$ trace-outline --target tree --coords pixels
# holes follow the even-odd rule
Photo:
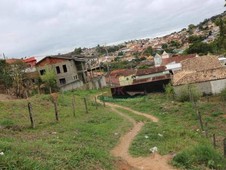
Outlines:
[[[56,87],[57,86],[56,79],[56,74],[54,70],[55,69],[50,68],[52,67],[47,67],[49,68],[46,68],[46,73],[45,71],[44,75],[41,76],[41,79],[49,89],[49,93],[52,93],[52,89]]]
[[[205,55],[209,53],[207,52],[212,52],[212,49],[210,45],[206,43],[202,42],[196,42],[192,44],[191,44],[187,50],[185,51],[189,54],[197,53],[200,54],[205,54]]]
[[[153,55],[153,50],[151,46],[150,46],[146,49],[145,50],[143,54],[149,56],[149,55]]]
[[[24,84],[24,81],[26,77],[25,70],[27,67],[26,63],[22,62],[24,61],[19,60],[10,65],[10,76],[13,82],[12,81],[12,86],[14,90],[17,97],[23,97],[24,95],[24,91],[26,88]]]
[[[170,40],[169,46],[172,47],[178,48],[182,45],[177,41],[172,40],[171,42]]]
[[[189,34],[193,34],[193,33],[195,26],[194,24],[190,24],[188,27],[188,30]]]
[[[78,55],[82,53],[82,50],[80,46],[79,48],[75,48],[74,51],[74,53]]]
[[[168,45],[166,44],[162,44],[162,49],[166,50],[168,47]]]
[[[7,61],[3,60],[0,60],[0,74],[1,72],[0,77],[0,82],[4,87],[6,89],[10,88],[12,85],[12,77],[10,75],[10,65],[5,62]]]
[[[191,37],[190,35],[188,39],[189,43],[200,42],[204,40],[206,38],[202,36],[192,35]]]

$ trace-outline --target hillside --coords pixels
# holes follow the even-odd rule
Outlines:
[[[75,91],[58,94],[58,102],[59,121],[55,120],[53,104],[49,95],[38,95],[26,100],[4,101],[0,101],[1,108],[0,119],[0,169],[80,169],[89,170],[104,169],[108,170],[112,169],[119,170],[136,168],[141,169],[148,170],[153,167],[160,168],[165,166],[164,170],[170,170],[174,166],[183,169],[198,169],[203,170],[207,168],[214,169],[224,170],[226,166],[225,158],[223,160],[223,140],[226,136],[225,115],[226,108],[218,96],[212,97],[202,98],[197,104],[202,116],[204,126],[204,130],[202,131],[196,114],[191,103],[168,100],[166,94],[154,94],[147,96],[130,99],[113,99],[106,95],[103,99],[108,103],[96,103],[94,96],[104,91]],[[27,102],[31,102],[35,127],[31,129],[27,106]],[[212,145],[212,135],[215,134],[216,139],[215,150]],[[75,113],[73,110],[73,95],[75,98]],[[86,110],[84,96],[86,100],[88,112]],[[109,103],[109,102],[117,103],[117,107]],[[151,150],[155,147],[157,148],[157,153]]]
[[[128,68],[135,67],[141,64],[142,68],[154,64],[148,62],[149,58],[153,58],[156,53],[161,54],[165,51],[170,54],[174,55],[187,54],[191,54],[196,53],[200,55],[205,55],[209,53],[220,56],[225,55],[226,51],[226,10],[224,13],[217,15],[205,20],[197,25],[190,24],[187,29],[185,28],[178,32],[174,32],[168,35],[160,37],[135,40],[128,41],[121,44],[110,46],[102,46],[98,45],[93,48],[76,48],[73,53],[78,54],[91,55],[95,55],[100,56],[100,62],[105,63],[112,63],[111,65],[112,69],[123,68]],[[146,64],[142,64],[143,61]]]

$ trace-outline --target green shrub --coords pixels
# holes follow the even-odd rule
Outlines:
[[[177,100],[181,102],[191,101],[193,100],[194,102],[198,101],[201,96],[201,92],[199,92],[197,88],[193,85],[186,85],[182,87],[178,95],[177,96]]]
[[[198,145],[190,149],[185,150],[178,154],[173,158],[173,163],[175,166],[187,169],[191,169],[200,167],[204,165],[205,167],[213,169],[217,169],[222,170],[226,168],[226,162],[222,156],[217,151],[212,148],[212,146],[203,144],[204,145]]]
[[[0,123],[0,125],[6,127],[10,127],[14,125],[14,122],[10,119],[3,119]]]
[[[225,113],[218,111],[216,111],[210,114],[212,115],[210,116],[214,117],[218,117],[218,116],[223,114]]]
[[[171,83],[170,83],[168,84],[164,87],[164,88],[167,99],[174,99],[175,93],[174,94],[174,89]]]
[[[221,92],[220,94],[222,101],[226,101],[226,88],[224,88]]]

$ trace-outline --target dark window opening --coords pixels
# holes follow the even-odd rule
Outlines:
[[[57,74],[60,74],[60,67],[58,66],[56,66],[56,70]]]
[[[60,80],[59,78],[59,81],[61,85],[66,84],[66,79],[65,78],[61,78]]]
[[[46,71],[45,70],[45,69],[41,70],[40,69],[40,74],[43,75],[44,75]]]
[[[66,72],[67,72],[67,68],[66,65],[63,65],[63,71]]]

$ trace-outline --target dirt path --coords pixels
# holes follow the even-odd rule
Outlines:
[[[157,153],[155,153],[148,157],[137,157],[135,158],[130,155],[129,154],[129,150],[128,152],[131,143],[140,131],[144,125],[144,123],[142,122],[136,123],[136,121],[132,118],[125,114],[117,110],[116,108],[121,108],[129,111],[134,113],[135,114],[144,116],[148,118],[154,122],[158,122],[158,118],[154,116],[136,111],[133,110],[127,107],[122,106],[110,103],[106,103],[106,105],[110,107],[113,111],[127,119],[129,121],[133,124],[133,128],[126,134],[120,138],[120,142],[119,143],[111,152],[112,155],[121,159],[125,162],[124,165],[120,165],[119,168],[121,170],[129,170],[133,169],[140,170],[174,170],[174,168],[167,163],[173,158],[170,155],[162,156]]]
[[[14,100],[17,98],[14,96],[4,94],[0,94],[0,101],[13,100]]]

